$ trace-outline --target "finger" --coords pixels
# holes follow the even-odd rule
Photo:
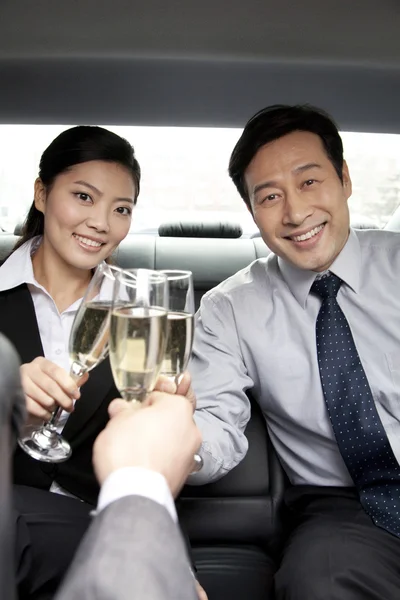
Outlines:
[[[47,361],[41,365],[41,370],[51,379],[58,384],[59,388],[63,391],[65,395],[77,399],[81,396],[77,384],[72,378],[64,369],[53,363]]]
[[[188,371],[186,371],[181,378],[180,382],[179,383],[178,388],[176,393],[180,395],[186,396],[191,388],[191,379],[190,375]]]
[[[194,412],[196,408],[196,397],[194,392],[191,386],[191,378],[189,373],[185,372],[182,378],[178,387],[177,394],[185,396],[190,402],[192,406]]]
[[[196,585],[196,589],[198,596],[199,600],[209,600],[205,591],[202,587],[197,580],[195,581]]]
[[[39,383],[40,388],[49,396],[50,396],[57,405],[62,407],[65,411],[72,412],[74,405],[73,398],[63,390],[58,383],[46,375],[43,374],[41,379]]]
[[[32,427],[36,429],[38,427],[39,427],[49,420],[48,418],[38,417],[30,415],[29,416],[26,422],[26,427],[28,428]]]
[[[44,407],[36,402],[32,397],[26,396],[26,406],[28,414],[35,419],[37,419],[40,421],[47,421],[51,418],[52,412],[48,410]],[[31,421],[31,419],[28,420]]]
[[[154,391],[147,395],[146,402],[146,406],[153,406],[157,404],[162,404],[162,403],[170,405],[169,404],[170,402],[175,400],[176,396],[171,394],[159,391]]]
[[[188,415],[192,418],[193,409],[191,404],[186,397],[174,394],[175,395],[168,394],[161,392],[155,391],[147,396],[146,405],[157,409],[157,411],[163,410],[170,412],[171,410],[175,411],[175,414]]]
[[[169,379],[169,378],[164,375],[160,375],[156,383],[154,390],[167,393],[174,394],[176,393],[177,389],[175,383]]]
[[[113,419],[116,415],[129,408],[129,404],[128,402],[124,400],[119,398],[112,401],[109,405],[108,409],[109,417]]]
[[[142,408],[144,408],[148,407],[152,405],[152,401],[150,396],[151,395],[147,394],[143,401],[138,405],[136,404],[138,406]]]
[[[42,371],[38,374],[34,373],[30,379],[25,377],[23,379],[23,385],[25,393],[33,398],[37,402],[46,408],[52,410],[53,410],[57,404],[70,413],[73,409],[73,401],[71,397],[66,394],[56,381],[52,379]]]
[[[45,410],[52,411],[56,408],[56,403],[53,397],[44,390],[31,379],[22,378],[22,383],[24,391],[26,396],[32,398],[34,402],[42,406]]]

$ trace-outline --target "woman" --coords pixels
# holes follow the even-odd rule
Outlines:
[[[111,400],[119,395],[114,385],[108,359],[93,370],[89,379],[80,381],[81,391],[69,376],[68,338],[76,310],[97,265],[109,257],[129,232],[133,208],[136,203],[140,186],[140,168],[131,145],[116,134],[99,127],[79,126],[63,132],[50,144],[41,157],[39,175],[34,186],[34,200],[23,228],[22,237],[12,253],[0,268],[0,330],[14,343],[21,357],[21,374],[29,420],[34,424],[48,418],[58,404],[65,409],[63,436],[70,442],[73,452],[69,461],[57,465],[37,462],[20,450],[15,453],[14,473],[17,534],[17,572],[20,598],[51,598],[89,522],[89,513],[96,503],[98,491],[91,460],[93,442],[107,422],[107,407]]]

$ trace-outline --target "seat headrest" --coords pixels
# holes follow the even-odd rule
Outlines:
[[[19,223],[17,224],[16,225],[14,231],[14,235],[19,236],[21,236],[22,232],[23,223]]]
[[[158,230],[159,236],[164,237],[181,237],[214,238],[239,238],[242,234],[242,229],[240,225],[232,223],[220,222],[198,222],[180,221],[161,224]]]
[[[379,229],[378,225],[372,222],[366,222],[352,221],[351,223],[351,227],[354,229]]]

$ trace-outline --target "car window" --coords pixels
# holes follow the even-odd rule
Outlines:
[[[142,169],[141,195],[132,219],[132,231],[154,231],[165,221],[188,219],[196,221],[217,220],[239,222],[246,234],[251,235],[256,229],[251,217],[227,174],[230,153],[241,133],[240,129],[219,128],[104,126],[125,137],[133,144]],[[366,223],[382,228],[400,203],[400,135],[343,132],[345,154],[353,181],[353,195],[349,202],[353,224]],[[8,231],[13,231],[16,224],[22,222],[33,199],[33,184],[36,177],[41,153],[54,137],[69,126],[43,125],[0,125],[0,227]]]

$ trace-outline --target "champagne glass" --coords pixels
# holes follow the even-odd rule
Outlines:
[[[110,326],[110,361],[115,383],[122,397],[129,402],[140,403],[144,401],[148,393],[153,390],[159,374],[166,349],[167,339],[168,284],[166,276],[156,271],[144,269],[123,270],[116,274],[115,281]]]
[[[193,279],[191,271],[173,270],[163,270],[159,272],[166,275],[168,281],[169,293],[168,330],[167,346],[164,359],[162,364],[161,373],[173,381],[178,386],[187,367],[191,355],[194,333],[194,298]],[[199,454],[194,454],[194,472],[199,471],[203,465],[203,460]]]
[[[120,269],[102,262],[97,268],[93,276],[75,316],[69,339],[69,353],[71,362],[70,375],[76,381],[106,358],[108,351],[110,312],[115,275]],[[71,454],[71,446],[57,431],[60,417],[63,411],[62,407],[57,407],[54,411],[50,420],[38,428],[28,427],[25,433],[18,441],[21,448],[32,457],[43,462],[58,463],[67,460]]]
[[[188,271],[172,270],[159,271],[167,276],[169,291],[168,330],[168,338],[166,351],[161,370],[161,373],[169,378],[178,386],[180,381],[189,361],[191,353],[193,341],[194,323],[194,298],[192,272]]]

